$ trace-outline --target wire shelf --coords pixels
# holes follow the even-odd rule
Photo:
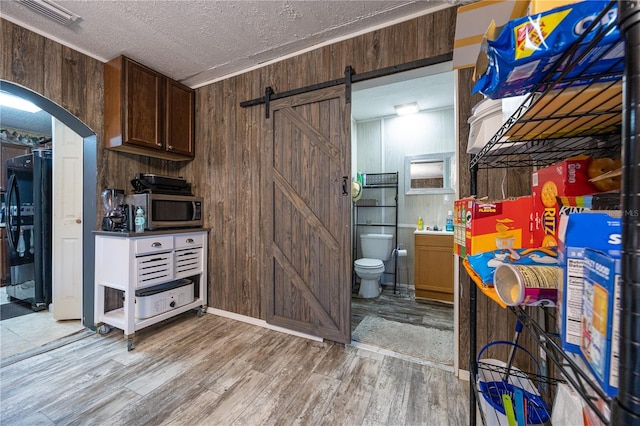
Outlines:
[[[534,89],[512,115],[480,151],[470,159],[470,168],[480,168],[546,166],[573,155],[583,154],[595,157],[609,156],[619,153],[621,144],[622,107],[622,76],[621,65],[624,60],[623,56],[606,70],[598,75],[589,75],[589,68],[584,69],[586,77],[570,79],[562,78],[583,59],[585,53],[596,46],[605,36],[610,28],[593,24],[583,35],[592,34],[594,38],[586,45],[579,41],[559,60],[557,66]],[[613,57],[623,48],[623,41],[621,37],[617,42],[599,50],[598,58]],[[599,17],[605,16],[616,2],[611,2]],[[558,69],[563,70],[557,78]],[[601,21],[595,18],[594,23]]]

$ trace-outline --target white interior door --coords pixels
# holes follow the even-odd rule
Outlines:
[[[82,278],[83,274],[82,253],[82,211],[83,195],[82,191],[83,151],[83,138],[59,121],[53,118],[53,240],[52,276],[53,280],[53,315],[56,320],[82,319]]]

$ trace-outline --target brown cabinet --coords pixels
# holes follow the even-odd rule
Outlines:
[[[19,156],[28,154],[30,151],[30,147],[26,146],[9,143],[2,142],[0,146],[0,192],[4,192],[7,190],[6,185],[7,178],[6,174],[5,161],[11,158]]]
[[[172,160],[188,160],[194,158],[195,104],[195,93],[192,89],[126,57],[121,56],[108,62],[105,66],[104,76],[105,80],[104,108],[105,124],[105,146],[109,149]]]
[[[422,298],[453,302],[454,284],[453,236],[454,235],[420,234],[414,234],[415,250],[414,268],[415,284],[415,298]]]

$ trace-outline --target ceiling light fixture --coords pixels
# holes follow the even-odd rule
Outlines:
[[[69,26],[81,18],[77,15],[49,0],[18,0],[18,2],[47,17],[65,26]]]
[[[414,103],[411,103],[399,105],[394,106],[394,107],[396,111],[397,115],[404,115],[411,114],[419,112],[419,108],[417,102],[412,102]]]
[[[6,107],[17,109],[28,112],[33,113],[41,111],[41,109],[32,103],[23,99],[10,94],[5,92],[0,92],[0,105]]]

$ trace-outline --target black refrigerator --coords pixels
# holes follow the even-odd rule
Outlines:
[[[33,149],[31,154],[15,157],[6,161],[7,191],[5,196],[6,214],[6,229],[9,259],[10,279],[6,289],[10,299],[16,299],[29,303],[34,311],[47,309],[52,299],[52,149]]]

